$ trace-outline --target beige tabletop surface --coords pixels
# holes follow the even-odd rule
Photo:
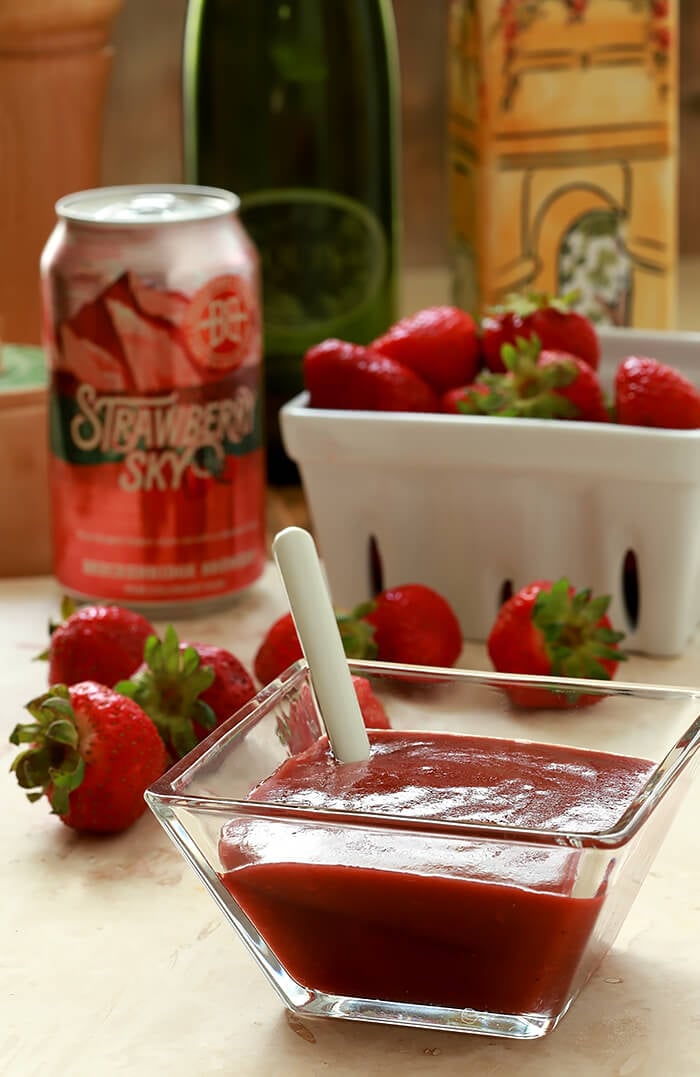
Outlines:
[[[45,688],[46,666],[33,660],[45,644],[48,618],[56,615],[60,593],[51,579],[0,580],[0,661],[3,703],[0,716],[0,926],[0,1074],[4,1077],[215,1077],[307,1077],[388,1074],[491,1077],[698,1077],[700,1065],[700,781],[696,780],[612,950],[559,1028],[547,1039],[529,1043],[328,1020],[301,1020],[288,1014],[202,886],[149,813],[122,836],[100,840],[77,836],[49,815],[44,803],[30,805],[7,772],[14,752],[7,739],[26,702]],[[275,570],[269,565],[263,578],[223,614],[177,625],[189,638],[225,644],[248,666],[267,626],[287,607]],[[625,668],[625,680],[700,687],[700,642],[697,638],[680,658],[657,660],[633,656]],[[406,275],[402,304],[407,311],[448,298],[447,275],[440,269]],[[678,328],[699,329],[700,262],[684,262],[680,292]],[[304,505],[292,496],[272,503],[272,526],[304,521]],[[459,664],[466,668],[490,668],[483,645],[466,643]]]
[[[33,659],[44,643],[48,617],[56,614],[59,592],[50,579],[0,581],[0,659],[2,663],[3,705],[0,720],[0,872],[0,1073],[5,1077],[117,1077],[176,1077],[379,1074],[545,1077],[696,1077],[700,1049],[700,780],[693,786],[614,947],[558,1029],[545,1040],[523,1043],[457,1034],[290,1016],[200,883],[149,813],[125,834],[104,840],[75,835],[48,813],[44,802],[30,806],[7,772],[14,750],[6,740],[25,702],[44,689],[47,666]],[[287,607],[275,569],[269,564],[264,576],[225,613],[176,625],[191,638],[226,644],[248,665],[268,624]],[[634,656],[625,666],[625,680],[699,686],[700,641],[692,644],[682,658],[656,661]],[[489,668],[483,644],[467,643],[459,663],[466,668]]]

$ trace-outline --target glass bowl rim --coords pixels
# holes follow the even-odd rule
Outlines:
[[[146,803],[157,816],[170,815],[176,807],[288,821],[295,820],[315,825],[387,830],[424,836],[447,837],[595,849],[610,849],[626,845],[638,832],[700,748],[700,689],[659,684],[550,677],[391,663],[368,660],[347,660],[351,674],[376,676],[455,681],[489,687],[509,685],[541,687],[570,691],[577,688],[586,694],[628,696],[655,699],[698,700],[698,712],[687,729],[671,744],[625,812],[607,829],[587,832],[559,831],[494,824],[471,824],[378,813],[296,807],[268,802],[188,794],[183,786],[201,765],[223,751],[232,749],[264,716],[275,703],[302,682],[310,680],[306,659],[300,659],[267,685],[145,790]],[[534,743],[525,737],[512,739],[526,743]]]

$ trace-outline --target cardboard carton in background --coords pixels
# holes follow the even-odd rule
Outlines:
[[[578,308],[600,323],[660,328],[672,326],[675,316],[678,68],[677,59],[677,3],[658,0],[459,0],[453,5],[450,29],[450,92],[449,111],[451,234],[456,302],[477,312],[515,290],[579,291]]]

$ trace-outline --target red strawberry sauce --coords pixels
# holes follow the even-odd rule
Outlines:
[[[335,830],[326,824],[239,817],[224,826],[220,844],[223,881],[293,977],[305,985],[328,993],[503,1013],[556,1014],[565,1002],[604,901],[605,884],[572,894],[580,854],[574,848],[472,841],[459,837],[427,838],[402,832]],[[611,827],[643,785],[654,765],[648,761],[578,749],[497,739],[377,730],[369,732],[373,752],[367,762],[338,766],[331,757],[325,737],[287,762],[251,792],[250,798],[313,808],[390,813],[408,817],[588,832]]]

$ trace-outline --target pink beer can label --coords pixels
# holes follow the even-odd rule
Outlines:
[[[149,187],[81,192],[58,202],[59,223],[42,256],[45,342],[50,359],[50,470],[54,571],[63,588],[78,597],[108,599],[151,610],[204,610],[250,585],[262,572],[265,564],[265,475],[262,422],[261,326],[257,255],[235,216],[236,196],[210,189]]]

